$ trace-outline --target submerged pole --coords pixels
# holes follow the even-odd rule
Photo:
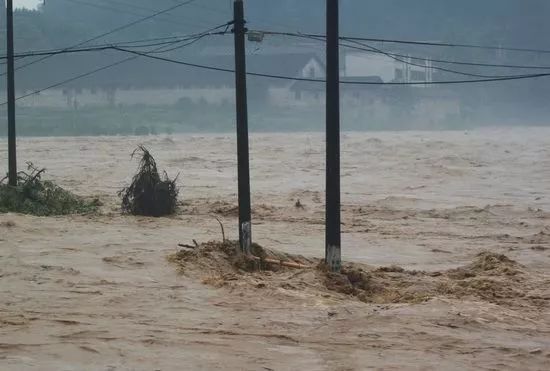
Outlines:
[[[13,0],[7,0],[6,8],[7,42],[7,91],[8,113],[8,165],[9,163],[8,178],[9,183],[12,187],[17,185],[17,171],[16,148],[15,106],[15,85],[14,52],[13,10]]]
[[[238,168],[238,191],[239,213],[239,239],[241,251],[246,254],[249,254],[252,241],[251,220],[250,172],[249,167],[249,144],[247,104],[246,60],[245,51],[245,36],[246,30],[244,16],[244,6],[242,0],[234,0],[234,25],[235,55],[236,101]]]
[[[341,228],[340,191],[340,103],[339,80],[339,4],[338,0],[326,0],[326,15],[327,19],[326,26],[327,37],[326,50],[326,71],[327,75],[326,92],[326,228],[325,251],[325,262],[331,271],[338,272],[341,268]]]

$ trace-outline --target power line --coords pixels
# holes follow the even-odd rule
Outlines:
[[[143,14],[128,10],[123,10],[103,4],[91,3],[86,1],[78,0],[64,0],[64,1],[76,4],[78,4],[103,10],[111,11],[119,14],[123,12],[130,15],[142,17]],[[137,9],[146,10],[149,12],[156,10],[139,6],[126,4],[123,6],[130,6]],[[179,22],[169,19],[163,19],[163,21],[172,24],[176,25],[181,26],[181,22]],[[196,23],[188,22],[187,20],[190,18],[185,17],[186,21],[192,26],[202,27],[205,24],[201,25]],[[113,5],[118,5],[112,1]]]
[[[121,41],[113,43],[93,44],[89,48],[98,48],[110,46],[114,44],[136,44],[140,43],[156,41],[165,40],[172,40],[187,36],[181,35],[179,36],[175,36],[155,38],[135,40],[125,41]],[[31,56],[38,56],[41,54],[43,55],[54,54],[58,52],[66,50],[68,48],[56,48],[52,49],[44,49],[25,51],[14,55],[16,59],[22,59]],[[0,60],[4,60],[7,59],[6,53],[0,56]],[[134,47],[140,47],[143,45],[138,45]],[[0,62],[0,64],[4,64],[7,62]],[[146,44],[143,46],[148,46],[151,44]]]
[[[397,59],[395,58],[408,58],[412,60],[424,61],[428,60],[432,62],[445,64],[484,67],[520,69],[550,70],[550,66],[517,65],[513,64],[498,64],[447,60],[428,57],[423,57],[400,54],[384,51],[367,44],[353,40],[349,40],[353,43],[362,47],[341,43],[340,45],[347,48],[370,52],[385,55],[393,59],[420,67],[427,67],[424,65],[419,65]],[[97,48],[97,50],[110,49],[114,45],[121,47],[131,47],[129,44],[135,44],[158,41],[169,40],[184,41],[188,40],[194,35],[180,35],[178,36],[172,36],[137,40],[125,41],[121,41],[114,43],[92,45],[90,48]],[[63,54],[69,48],[37,50],[24,52],[15,55],[15,59],[54,54]],[[489,76],[469,74],[453,70],[444,69],[436,66],[429,67],[447,72],[469,75],[473,77],[499,77],[497,76]],[[289,36],[310,39],[318,41],[324,41],[324,39],[305,35],[300,33],[287,33],[283,36]],[[160,45],[160,43],[137,45],[133,47],[147,47]],[[90,51],[95,49],[80,49],[73,52]],[[212,33],[210,35],[222,35],[226,32]],[[3,55],[0,60],[5,60],[7,57]],[[172,43],[167,41],[167,45]],[[5,62],[0,62],[0,64],[5,64]]]
[[[150,55],[151,53],[158,52],[158,50],[154,50],[144,53],[117,47],[113,47],[113,49],[135,55],[125,59],[70,78],[16,98],[16,100],[20,100],[47,90],[55,88],[76,80],[89,76],[107,69],[138,58],[141,56],[153,59],[201,69],[230,73],[234,73],[235,69],[224,68],[193,63],[186,62],[163,57]],[[463,80],[433,81],[429,82],[378,82],[345,80],[341,80],[339,83],[349,85],[374,85],[379,86],[383,85],[392,86],[437,85],[464,84],[497,82],[530,79],[545,77],[550,76],[550,73],[510,76],[494,78]],[[253,72],[246,72],[250,76],[277,79],[290,81],[320,83],[326,83],[326,79],[318,79],[295,77]],[[3,102],[0,106],[4,106],[8,102]]]
[[[411,62],[404,59],[400,58],[395,55],[374,47],[366,44],[360,43],[363,47],[362,48],[350,45],[339,43],[341,45],[350,48],[354,49],[382,54],[394,60],[405,64],[422,68],[429,68],[440,71],[465,76],[471,77],[486,78],[492,78],[507,77],[507,76],[475,74],[476,73],[469,73],[441,67],[437,66],[429,66]],[[319,41],[325,41],[325,39],[308,36],[303,36],[303,37]],[[359,43],[356,41],[349,41],[355,43]],[[424,61],[428,60],[426,57]]]
[[[406,58],[412,60],[424,61],[425,62],[429,60],[430,62],[450,64],[470,66],[522,69],[550,70],[550,66],[533,66],[517,65],[495,64],[473,62],[455,61],[436,59],[429,57],[422,57],[399,54],[384,51],[367,44],[354,40],[349,40],[347,41],[361,46],[360,47],[344,43],[340,43],[341,46],[348,48],[384,55],[399,62],[410,65],[423,68],[429,68],[446,72],[465,76],[485,78],[491,78],[506,77],[508,76],[489,75],[470,73],[437,66],[430,66],[414,63],[401,58]],[[304,38],[324,42],[326,38],[297,33],[284,33],[267,31],[267,34],[272,34],[295,37]]]
[[[183,47],[189,46],[199,41],[204,37],[212,35],[213,34],[204,34],[192,39],[187,40],[183,40],[175,42],[175,44],[177,44],[183,42],[187,42],[185,43],[171,48],[156,52],[150,52],[153,53],[165,53],[182,48]],[[222,34],[224,33],[219,33]]]
[[[77,75],[65,80],[31,92],[24,95],[20,96],[15,99],[17,101],[28,97],[34,95],[39,94],[47,90],[49,90],[77,80],[94,74],[121,64],[138,58],[141,56],[145,56],[151,53],[155,53],[162,52],[162,49],[166,47],[166,45],[161,45],[161,46],[150,51],[145,53],[141,53],[110,64],[106,65],[84,73]],[[233,22],[227,22],[226,24],[220,25],[207,30],[202,34],[197,34],[197,40],[209,35],[211,31],[219,28],[226,27],[226,33],[227,31],[227,27]],[[124,50],[114,46],[111,46],[110,49],[119,50]],[[191,44],[189,42],[188,44],[180,45],[179,48],[183,48]],[[0,106],[3,106],[7,104],[7,102],[2,102]],[[165,51],[173,50],[177,48],[173,48]]]
[[[539,66],[525,65],[503,64],[497,64],[476,62],[456,61],[441,59],[434,58],[430,57],[421,57],[408,55],[398,54],[390,52],[380,52],[376,51],[373,47],[367,44],[353,40],[348,41],[352,42],[358,45],[364,46],[368,48],[373,48],[372,53],[378,53],[383,54],[394,57],[407,58],[414,60],[418,60],[425,61],[429,59],[431,62],[447,64],[458,65],[481,67],[503,68],[518,69],[536,69],[541,70],[546,69],[550,69],[550,66]],[[342,46],[350,48],[356,48],[352,46],[347,44],[341,44]]]
[[[486,78],[491,78],[502,77],[504,76],[485,75],[481,74],[469,73],[441,67],[437,66],[429,66],[429,68],[440,71],[465,76],[471,77]],[[415,63],[406,60],[395,56],[386,52],[382,50],[371,46],[367,46],[367,47],[361,50],[368,50],[383,54],[390,58],[395,60],[395,61],[403,63],[408,65],[413,66],[424,68],[428,68],[428,66]]]
[[[391,43],[404,44],[415,45],[430,46],[443,47],[466,48],[479,49],[492,50],[505,51],[522,52],[537,53],[546,54],[550,54],[550,50],[509,47],[494,46],[480,45],[471,44],[449,43],[433,42],[411,41],[404,40],[386,39],[369,38],[351,37],[343,37],[340,39],[346,40],[365,41],[374,42]]]
[[[227,22],[227,23],[220,25],[199,33],[152,38],[133,40],[124,40],[110,43],[94,44],[89,46],[90,49],[108,47],[115,45],[122,47],[137,48],[154,46],[159,45],[165,40],[167,45],[173,42],[185,41],[199,36],[222,35],[227,34],[227,30],[216,32],[211,32],[224,27],[228,28],[233,22]],[[60,52],[71,52],[74,50],[87,50],[88,48],[79,49],[69,48],[55,48],[53,49],[44,49],[27,51],[15,54],[15,57],[23,58],[31,56],[37,56],[41,54],[45,55],[50,54],[56,54]],[[5,54],[0,56],[0,60],[7,59]],[[139,45],[131,46],[134,44],[141,44]],[[153,43],[151,42],[158,42],[159,43]]]
[[[113,3],[121,6],[125,6],[137,9],[148,11],[148,12],[155,11],[155,9],[134,4],[133,3],[119,0],[108,0],[110,1],[103,0],[109,3]],[[209,10],[220,13],[222,14],[224,18],[231,16],[225,12],[218,10],[208,8]],[[189,17],[184,17],[180,15],[166,15],[168,16],[176,18],[189,19]],[[196,7],[202,7],[197,4],[189,4]],[[204,23],[204,22],[199,19],[196,19],[200,21]],[[196,18],[194,16],[193,19],[194,19]],[[70,0],[65,0],[68,1]],[[71,0],[74,1],[76,0]]]
[[[94,74],[102,71],[116,66],[135,59],[139,58],[139,56],[131,56],[133,57],[126,58],[108,65],[103,66],[85,73],[80,74],[65,80],[31,92],[16,98],[16,101],[26,98],[33,95],[39,94],[47,90],[53,89],[71,82]],[[7,102],[3,102],[0,106],[3,106],[7,104]],[[151,51],[159,51],[155,49],[156,50]]]
[[[178,35],[163,37],[134,40],[119,41],[114,43],[95,44],[85,49],[76,49],[66,50],[69,48],[63,48],[36,50],[26,51],[15,55],[16,59],[54,54],[65,54],[65,52],[76,52],[97,50],[110,49],[114,45],[121,47],[133,47],[137,48],[161,45],[160,41],[166,41],[166,45],[173,42],[167,40],[180,41],[185,41],[190,39],[199,34],[189,35]],[[502,68],[521,69],[550,70],[550,66],[515,65],[513,64],[496,64],[476,62],[457,61],[438,59],[430,57],[423,57],[400,54],[384,51],[367,44],[357,41],[349,41],[362,47],[358,47],[344,43],[339,44],[348,48],[385,55],[389,57],[408,58],[412,60],[424,61],[428,60],[432,62],[439,63],[469,66]],[[284,36],[288,36],[311,39],[317,41],[324,41],[324,39],[307,36],[299,33],[289,33]],[[220,32],[218,33],[210,33],[210,35],[223,35],[227,32]],[[1,55],[0,60],[8,59],[5,55]],[[440,69],[439,67],[433,66],[430,68]],[[143,44],[133,46],[130,44]],[[159,43],[151,43],[151,42],[159,41]],[[0,64],[5,64],[5,62],[0,62]],[[419,67],[427,67],[423,65]]]
[[[341,36],[339,40],[350,41],[365,41],[372,42],[391,43],[415,45],[426,46],[444,47],[467,48],[494,50],[504,51],[525,52],[533,53],[550,54],[550,50],[511,47],[491,46],[470,44],[458,43],[449,43],[405,40],[391,39],[373,38],[359,37]],[[326,35],[318,34],[298,34],[286,32],[268,31],[260,31],[265,34],[289,36],[294,36],[298,35],[311,37],[326,38]]]
[[[115,33],[133,26],[158,16],[164,14],[181,7],[192,3],[197,0],[187,0],[165,9],[161,10],[150,15],[128,23],[103,33],[64,49],[67,50],[75,48],[109,35]],[[54,55],[48,55],[23,65],[16,68],[16,70],[19,70],[34,64],[35,64],[50,58]],[[2,73],[0,76],[4,76],[7,73]]]
[[[377,82],[365,81],[343,80],[340,81],[341,84],[359,85],[391,85],[395,86],[418,85],[436,85],[455,84],[480,83],[504,81],[519,80],[537,78],[550,76],[550,73],[543,73],[539,74],[517,75],[478,79],[466,80],[451,80],[443,81],[421,82]],[[233,73],[236,72],[232,69],[204,65],[176,60],[168,58],[150,55],[146,53],[120,48],[114,48],[117,50],[153,59],[187,66],[209,70]],[[247,72],[247,75],[261,77],[294,81],[322,83],[326,83],[326,80],[322,79],[305,78],[252,72]]]
[[[15,58],[18,60],[30,57],[76,53],[91,51],[98,51],[112,49],[113,46],[132,48],[140,48],[156,46],[167,44],[172,44],[187,41],[202,35],[200,34],[191,34],[189,35],[182,35],[147,39],[120,41],[112,43],[94,44],[86,48],[74,48],[72,49],[62,48],[35,50],[28,51],[15,54]],[[222,35],[227,34],[226,30],[221,32],[212,32],[204,35],[206,36],[215,35]],[[7,55],[0,55],[0,61],[7,59]],[[3,61],[1,61],[0,65],[7,63]]]
[[[222,72],[235,73],[234,69],[211,66],[188,62],[162,57],[151,55],[159,52],[167,45],[163,45],[148,52],[141,52],[123,48],[114,45],[109,48],[134,55],[133,56],[122,60],[70,78],[16,98],[17,101],[39,93],[94,74],[129,61],[142,57],[173,63],[190,67]],[[342,80],[339,83],[349,85],[403,86],[424,85],[438,85],[461,84],[480,83],[497,82],[538,78],[550,76],[550,73],[538,73],[540,74],[514,75],[489,78],[462,80],[455,80],[420,82],[378,82],[368,81]],[[288,76],[254,72],[246,72],[250,76],[301,82],[326,83],[326,79],[318,79]],[[219,29],[232,23],[230,21],[225,25],[218,26],[212,29]],[[203,38],[208,35],[198,35],[197,39]],[[179,46],[181,48],[190,44],[190,43]],[[4,101],[0,106],[8,104]]]
[[[150,39],[151,41],[158,40],[171,40],[169,41],[161,41],[153,43],[144,44],[142,43],[148,40],[132,41],[123,41],[118,43],[114,43],[94,45],[86,48],[60,49],[55,49],[36,51],[32,51],[16,54],[15,57],[19,59],[30,57],[45,56],[78,53],[96,51],[102,51],[112,49],[116,47],[135,48],[141,48],[165,45],[173,45],[181,42],[192,41],[193,43],[207,36],[220,35],[228,34],[225,30],[219,32],[213,32],[184,36]],[[7,56],[0,56],[0,60],[7,59]],[[155,52],[167,52],[173,50],[171,49]],[[142,44],[132,46],[131,44],[135,44],[139,42]]]
[[[228,13],[232,14],[231,6],[231,2],[229,2],[229,5],[228,12],[223,11],[219,9],[215,9],[204,5],[205,4],[195,3],[191,5],[191,6],[205,10],[210,12],[213,13],[221,14],[228,17]],[[256,22],[255,20],[249,20],[248,19],[247,24],[251,24],[252,22],[255,24],[261,25],[263,27],[280,27],[284,29],[288,27],[286,26],[281,24],[273,23],[272,21],[268,21],[264,19],[260,19],[260,22]]]
[[[432,62],[455,65],[459,65],[481,67],[503,68],[518,69],[525,69],[550,70],[550,66],[517,65],[515,64],[499,64],[475,62],[457,61],[433,58],[431,57],[423,57],[400,54],[384,51],[367,44],[354,40],[349,40],[347,41],[370,49],[368,50],[344,43],[340,43],[340,45],[348,48],[372,52],[372,53],[383,54],[391,58],[395,57],[402,58],[407,58],[414,60],[424,61],[428,60]],[[299,33],[287,33],[283,36],[288,36],[312,39],[318,41],[324,41],[324,38],[320,38],[309,36]]]
[[[33,95],[39,94],[43,92],[63,85],[76,80],[92,75],[99,72],[113,67],[129,61],[138,58],[136,57],[130,57],[108,65],[104,66],[82,74],[73,77],[51,85],[47,87],[34,91],[16,98],[16,101],[26,98]],[[7,102],[3,102],[0,106],[3,106],[7,104]]]

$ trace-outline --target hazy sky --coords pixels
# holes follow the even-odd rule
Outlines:
[[[14,6],[17,7],[22,7],[33,8],[42,0],[14,0]]]

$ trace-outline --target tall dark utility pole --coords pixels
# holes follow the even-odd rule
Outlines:
[[[236,85],[236,110],[237,126],[238,168],[238,188],[239,210],[239,238],[241,251],[246,254],[250,253],[250,249],[252,241],[251,220],[251,206],[250,185],[248,127],[247,100],[246,65],[245,46],[245,35],[246,33],[244,15],[244,6],[242,0],[234,0],[234,25],[235,55]]]
[[[338,272],[341,268],[341,234],[340,185],[340,106],[339,77],[339,0],[326,0],[326,14],[327,18],[326,29],[327,34],[326,53],[326,69],[327,73],[326,98],[326,229],[325,252],[325,262],[332,271]]]
[[[16,143],[15,118],[15,103],[14,52],[13,12],[13,0],[7,0],[6,13],[6,17],[7,33],[6,37],[7,41],[7,87],[8,109],[8,156],[9,170],[8,174],[9,180],[9,184],[13,186],[17,186]]]

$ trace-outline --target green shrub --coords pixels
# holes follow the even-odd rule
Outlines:
[[[28,173],[23,171],[18,173],[18,182],[17,186],[11,186],[5,183],[6,179],[0,180],[0,213],[12,212],[42,216],[62,215],[84,213],[95,211],[99,205],[97,201],[89,202],[78,196],[56,185],[50,181],[44,181],[40,179],[45,170],[36,168],[32,163],[27,163],[28,169]]]

